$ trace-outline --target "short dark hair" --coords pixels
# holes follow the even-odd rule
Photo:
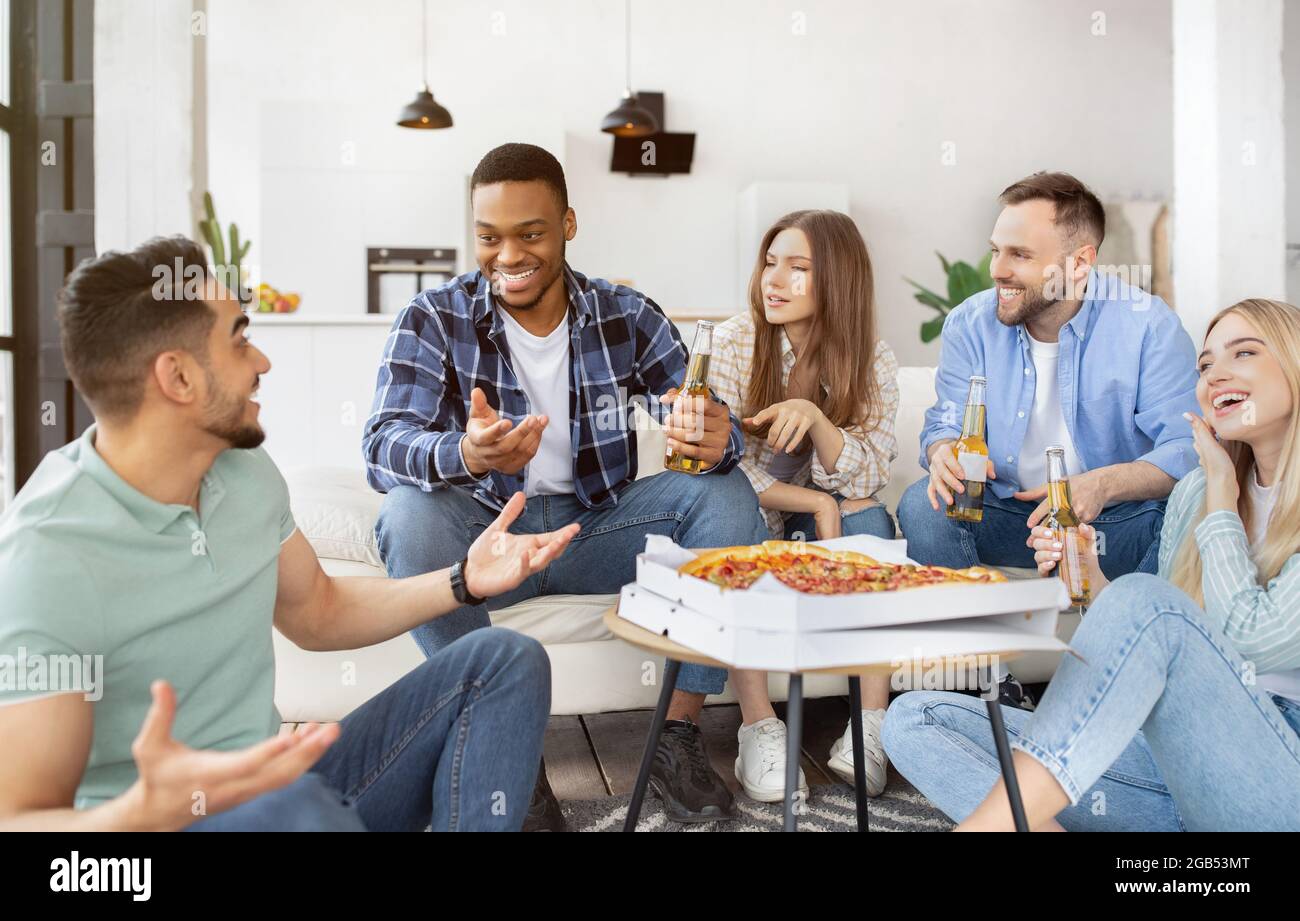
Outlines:
[[[471,195],[478,186],[506,182],[542,181],[550,187],[563,211],[568,210],[567,186],[562,166],[553,155],[541,147],[524,143],[508,143],[492,149],[480,160],[471,177]]]
[[[1105,232],[1105,213],[1100,200],[1084,183],[1068,173],[1039,171],[1014,183],[1004,190],[999,197],[1003,205],[1014,205],[1033,200],[1048,200],[1055,204],[1054,224],[1065,229],[1067,239],[1074,240],[1084,236],[1095,246],[1101,246]]]
[[[63,358],[73,382],[97,417],[121,420],[132,418],[143,400],[145,378],[155,358],[164,350],[185,349],[206,363],[207,343],[216,315],[203,298],[194,296],[195,291],[209,291],[212,277],[200,246],[183,236],[156,237],[128,252],[111,251],[82,261],[68,277],[57,298]]]

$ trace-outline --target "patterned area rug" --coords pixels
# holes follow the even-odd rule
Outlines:
[[[869,823],[871,831],[947,831],[954,824],[909,784],[893,775],[883,795],[869,801]],[[676,823],[667,819],[657,798],[647,793],[636,831],[748,832],[781,831],[783,822],[782,803],[761,804],[741,794],[737,795],[733,820],[694,824]],[[799,817],[799,831],[856,831],[856,814],[852,787],[847,785],[813,787],[804,813]],[[572,831],[621,831],[627,812],[630,794],[596,800],[562,801],[561,806]]]

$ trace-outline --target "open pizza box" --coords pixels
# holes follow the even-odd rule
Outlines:
[[[698,553],[681,547],[665,536],[649,535],[644,553],[638,555],[635,586],[685,610],[697,612],[712,624],[759,631],[808,634],[864,628],[896,627],[1001,615],[1044,615],[1043,622],[1051,621],[1046,633],[1054,631],[1057,612],[1071,605],[1068,594],[1060,578],[1019,580],[999,583],[939,585],[899,590],[835,595],[816,595],[793,590],[768,573],[744,590],[727,590],[703,579],[677,572]],[[868,536],[853,536],[815,543],[830,550],[851,550],[888,563],[913,563],[906,555],[906,540],[890,541]]]
[[[1057,611],[1043,610],[1027,613],[1007,613],[883,627],[803,632],[758,629],[727,624],[658,595],[633,583],[622,588],[618,611],[620,617],[722,663],[739,668],[786,672],[883,664],[913,672],[909,687],[957,688],[943,661],[954,657],[979,656],[978,668],[991,667],[1000,655],[1032,651],[1073,651],[1055,635]],[[912,590],[919,593],[934,590],[923,588]],[[965,666],[956,673],[968,674]]]

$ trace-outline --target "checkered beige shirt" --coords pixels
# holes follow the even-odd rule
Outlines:
[[[882,416],[879,425],[869,431],[860,426],[841,429],[845,441],[834,472],[828,472],[812,450],[808,452],[804,465],[785,482],[798,486],[811,486],[852,499],[873,497],[888,484],[890,465],[897,455],[895,419],[899,403],[898,366],[892,349],[882,340],[877,342],[873,365],[882,401]],[[709,384],[740,420],[765,408],[746,405],[756,336],[752,318],[747,312],[719,324],[715,330],[712,359],[708,373]],[[747,434],[740,465],[756,493],[762,493],[778,480],[769,472],[775,453],[766,441]],[[794,348],[782,329],[782,386],[787,386],[796,358]],[[775,510],[763,509],[773,537],[783,536],[785,514]]]

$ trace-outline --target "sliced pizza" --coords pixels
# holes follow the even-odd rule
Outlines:
[[[874,591],[889,591],[940,584],[987,583],[1007,581],[1000,572],[982,567],[955,570],[944,567],[886,563],[853,551],[832,551],[817,545],[786,541],[768,541],[760,545],[725,548],[704,553],[678,570],[682,573],[700,578],[727,589],[744,590],[768,572],[788,587],[810,594],[845,594]]]

